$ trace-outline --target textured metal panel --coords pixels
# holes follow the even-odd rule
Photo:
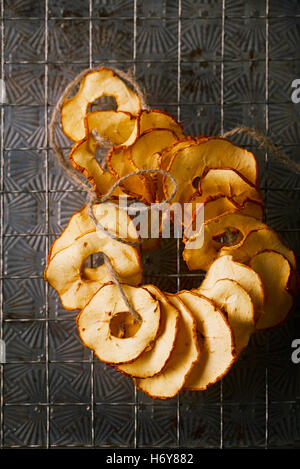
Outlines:
[[[49,145],[47,125],[55,104],[66,84],[82,69],[102,63],[134,72],[139,83],[146,89],[148,105],[168,111],[181,120],[187,133],[215,135],[241,124],[267,131],[291,158],[299,161],[300,139],[300,106],[291,102],[292,80],[300,77],[299,35],[300,9],[298,0],[286,2],[278,0],[44,0],[1,0],[1,76],[6,82],[7,100],[0,108],[1,194],[0,297],[1,305],[0,338],[6,341],[6,363],[1,365],[1,447],[197,447],[201,448],[258,447],[299,447],[300,367],[291,362],[291,341],[300,335],[299,304],[287,323],[281,329],[255,335],[237,363],[223,380],[202,393],[182,391],[179,396],[167,401],[153,400],[134,388],[130,380],[99,361],[81,344],[74,322],[75,312],[64,310],[55,291],[43,281],[43,272],[50,245],[66,225],[72,213],[84,204],[86,196],[68,181],[54,159]],[[259,160],[267,223],[278,231],[300,258],[299,178],[245,136],[237,136],[235,141],[250,148]],[[152,282],[169,291],[197,286],[202,280],[198,274],[189,272],[181,258],[181,241],[162,242],[159,254],[144,254],[145,283]],[[70,143],[58,128],[57,135],[59,143],[68,150]]]

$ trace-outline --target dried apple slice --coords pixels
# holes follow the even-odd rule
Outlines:
[[[130,150],[130,146],[121,145],[111,149],[107,157],[107,165],[110,172],[114,177],[115,180],[121,179],[120,178],[136,171],[136,169],[129,158]],[[151,183],[142,175],[133,175],[121,183],[122,190],[129,195],[134,197],[147,204],[154,202],[153,197]]]
[[[216,218],[209,220],[202,225],[199,233],[187,241],[183,253],[183,257],[186,262],[189,269],[191,270],[195,270],[199,269],[206,270],[217,256],[220,250],[225,244],[225,243],[221,241],[223,235],[225,237],[227,230],[231,233],[239,233],[236,244],[248,234],[252,230],[267,227],[264,223],[253,217],[240,213],[232,212],[234,213],[226,213]]]
[[[155,128],[144,131],[130,148],[129,158],[136,170],[141,169],[159,169],[159,159],[162,152],[168,147],[178,140],[178,138],[172,130],[161,128]]]
[[[130,113],[104,110],[106,111],[97,111],[88,113],[85,117],[86,136],[80,141],[74,145],[69,155],[70,160],[75,169],[83,173],[91,183],[98,195],[102,195],[106,193],[115,182],[115,177],[105,169],[106,163],[101,166],[97,159],[96,154],[99,145],[94,138],[92,131],[96,130],[100,136],[106,139],[114,145],[120,145],[126,141],[132,133],[134,126],[135,119]],[[115,195],[124,194],[119,186],[115,191]]]
[[[120,280],[124,283],[135,280],[137,284],[141,282],[142,276],[142,267],[138,250],[134,247],[114,240],[107,235],[100,231],[92,231],[78,237],[73,243],[64,249],[57,252],[50,260],[44,274],[46,279],[49,283],[58,293],[65,309],[80,309],[84,307],[100,286],[99,278],[105,283],[111,280],[110,276],[105,264],[97,268],[96,280],[91,280],[85,277],[83,268],[85,260],[94,253],[102,252],[108,256],[111,261],[112,265]]]
[[[171,398],[178,394],[183,387],[186,380],[194,365],[199,358],[199,348],[196,327],[196,322],[192,314],[182,301],[174,295],[166,294],[167,298],[180,312],[180,324],[174,348],[170,357],[164,369],[160,374],[150,378],[140,379],[134,379],[135,386],[153,398],[157,398],[164,399]]]
[[[266,250],[255,255],[250,262],[250,267],[259,274],[262,280],[265,296],[263,313],[256,324],[256,329],[259,330],[269,329],[282,324],[286,320],[293,305],[294,300],[290,285],[293,274],[291,266],[287,259],[281,254],[275,251],[270,250]]]
[[[145,169],[159,169],[160,157],[161,153],[168,147],[178,140],[178,138],[172,130],[166,129],[155,128],[153,129],[148,129],[138,137],[134,144],[130,147],[130,151],[128,157],[130,161],[136,170]],[[151,188],[152,200],[154,202],[159,198],[157,195],[157,185],[158,179],[157,174],[147,174],[143,176]]]
[[[161,321],[160,330],[152,348],[148,351],[142,353],[139,358],[130,363],[117,366],[117,370],[132,377],[145,378],[151,377],[160,373],[166,365],[170,357],[174,347],[178,331],[180,315],[178,310],[170,303],[162,292],[156,287],[152,285],[144,285],[143,288],[145,288],[161,303]]]
[[[214,301],[218,308],[225,310],[229,323],[233,331],[236,352],[238,356],[244,348],[248,345],[249,340],[255,329],[255,321],[254,306],[250,296],[240,284],[233,280],[229,279],[221,279],[216,281],[214,285],[209,288],[203,288],[201,285],[198,291],[206,297]]]
[[[200,216],[202,221],[206,222],[210,220],[218,217],[227,213],[239,212],[261,220],[263,216],[263,207],[261,203],[253,201],[245,201],[242,207],[238,205],[231,199],[226,196],[222,196],[210,197],[202,202],[202,196],[197,197],[195,194],[187,205],[185,203],[184,221],[185,229],[184,231],[183,242],[187,242],[194,234],[193,227],[196,223],[196,217]]]
[[[195,291],[181,291],[176,295],[188,308],[192,312],[197,324],[197,332],[200,339],[200,355],[198,360],[194,365],[191,372],[188,376],[184,385],[184,389],[195,390],[205,390],[224,376],[233,364],[236,359],[235,347],[233,333],[229,323],[225,315],[216,305],[213,301]]]
[[[147,130],[156,128],[167,129],[171,131],[176,135],[178,139],[184,139],[185,137],[184,130],[182,124],[177,121],[173,116],[161,110],[157,109],[152,109],[150,110],[142,110],[139,115],[139,134],[143,133]]]
[[[92,185],[97,195],[100,196],[106,194],[116,181],[112,174],[101,167],[96,158],[94,152],[90,150],[88,141],[84,140],[74,145],[69,155],[70,160],[73,166],[79,171],[83,173]],[[115,191],[113,195],[123,195],[124,193],[119,186]]]
[[[286,246],[284,242],[276,231],[267,226],[263,228],[250,231],[241,242],[234,246],[226,246],[221,249],[219,255],[232,255],[234,259],[242,263],[248,263],[253,256],[264,250],[272,250],[280,253],[289,261],[293,269],[296,269],[296,260],[294,252]]]
[[[98,145],[93,135],[94,128],[102,138],[114,145],[119,145],[124,144],[132,134],[135,124],[137,118],[128,112],[111,110],[96,110],[98,111],[88,112],[84,119],[86,131],[85,137],[88,137],[90,148],[94,152]]]
[[[95,204],[93,208],[96,219],[100,222],[105,229],[114,235],[130,242],[138,242],[139,238],[136,229],[135,224],[126,211],[120,209],[116,204]],[[79,237],[82,235],[92,231],[96,231],[96,227],[88,212],[88,207],[86,203],[81,209],[72,215],[66,227],[62,233],[52,244],[49,253],[48,260],[52,259],[56,253],[69,246]],[[101,231],[98,235],[102,236]]]
[[[133,287],[134,286],[124,285],[122,287],[130,303],[141,319],[141,324],[136,324],[131,332],[133,335],[129,337],[118,337],[119,334],[115,334],[113,323],[118,316],[126,313],[131,314],[127,311],[127,307],[116,285],[112,284],[106,284],[100,288],[90,300],[77,317],[77,325],[80,336],[85,345],[93,350],[98,358],[102,361],[112,364],[128,363],[138,358],[145,350],[155,340],[159,330],[161,313],[160,304],[146,289]]]
[[[213,287],[218,280],[223,279],[228,279],[236,281],[250,296],[254,306],[255,316],[255,321],[256,323],[263,311],[264,299],[264,293],[263,284],[260,276],[250,267],[233,260],[232,256],[227,255],[216,259],[209,268],[203,281],[197,290],[201,291],[208,290]]]
[[[246,200],[253,200],[258,202],[262,202],[262,196],[258,187],[249,181],[236,170],[231,168],[210,168],[203,176],[199,178],[198,189],[199,194],[205,196],[224,195],[229,197],[235,201],[239,205],[243,205]]]
[[[173,201],[183,203],[187,201],[195,191],[195,181],[202,177],[209,168],[232,168],[253,184],[257,185],[258,177],[258,167],[256,159],[252,153],[236,145],[225,139],[216,137],[212,137],[199,142],[196,139],[188,145],[180,149],[176,152],[173,147],[170,151],[174,154],[171,158],[165,154],[165,158],[169,163],[167,169],[170,173],[178,182],[179,188]],[[164,179],[164,186],[165,196],[168,196],[172,190],[170,181]]]
[[[106,68],[101,68],[87,74],[82,80],[78,92],[71,98],[65,99],[62,107],[61,118],[62,127],[65,134],[72,140],[76,142],[82,140],[85,136],[85,131],[84,118],[87,112],[89,105],[98,99],[104,96],[111,96],[115,98],[118,111],[125,111],[135,115],[141,110],[141,103],[139,98],[135,92],[128,87],[124,81],[111,70]]]

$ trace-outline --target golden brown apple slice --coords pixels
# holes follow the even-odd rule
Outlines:
[[[141,103],[139,98],[135,92],[128,87],[124,81],[111,70],[106,68],[101,68],[87,74],[82,80],[78,92],[71,98],[65,99],[61,113],[61,122],[64,133],[72,140],[76,142],[82,140],[85,136],[85,131],[84,118],[87,112],[89,105],[98,99],[104,96],[110,96],[114,97],[117,103],[117,109],[120,111],[125,111],[135,115],[141,110]]]
[[[114,320],[120,315],[129,314],[127,307],[116,285],[110,283],[103,286],[99,289],[80,313],[77,317],[77,325],[80,336],[84,344],[93,350],[99,359],[107,363],[113,364],[128,363],[138,358],[151,343],[155,340],[159,330],[161,313],[160,310],[160,304],[146,289],[123,285],[122,287],[127,297],[129,302],[142,320],[132,329],[133,335],[129,337],[120,337],[118,333],[115,335],[115,329],[113,325]]]
[[[294,275],[290,264],[286,258],[281,254],[275,251],[270,250],[266,250],[255,255],[250,261],[250,265],[253,270],[259,274],[262,280],[265,295],[264,310],[256,325],[256,330],[268,329],[282,324],[287,319],[288,315],[292,308],[294,301],[293,295],[291,289],[292,276]]]
[[[199,348],[196,327],[196,322],[191,312],[180,299],[176,300],[175,296],[167,294],[167,298],[180,312],[180,324],[174,348],[168,361],[162,372],[158,375],[150,378],[140,379],[134,379],[135,386],[150,396],[150,397],[164,399],[171,398],[178,394],[183,387],[188,375],[191,371],[193,366],[197,361],[199,357]]]
[[[107,157],[107,165],[110,172],[114,177],[115,181],[136,171],[136,169],[129,158],[131,146],[120,145],[111,149]],[[147,204],[154,202],[153,198],[152,189],[150,182],[144,175],[134,175],[123,181],[120,185],[123,191],[129,195],[134,197]]]
[[[200,269],[207,270],[209,266],[216,258],[220,250],[227,243],[221,240],[228,232],[232,234],[238,233],[236,244],[248,234],[252,230],[266,227],[266,225],[259,220],[253,217],[237,212],[227,213],[206,222],[201,226],[199,233],[187,241],[183,253],[183,257],[186,262],[189,269],[194,270]]]
[[[64,249],[57,252],[50,260],[44,274],[45,278],[58,293],[65,309],[80,309],[84,307],[101,285],[100,280],[104,283],[112,280],[105,264],[97,268],[96,280],[91,280],[85,277],[84,270],[84,262],[90,255],[102,252],[109,257],[113,268],[117,274],[121,282],[126,283],[133,281],[140,283],[142,278],[142,267],[138,250],[134,247],[115,240],[100,231],[92,231],[79,237],[70,245]]]
[[[133,145],[129,148],[128,158],[136,170],[153,169],[159,169],[159,159],[162,152],[168,147],[178,140],[178,138],[172,130],[161,128],[154,128],[147,130],[139,136]],[[143,176],[151,188],[152,200],[154,202],[158,199],[157,192],[158,173],[146,174]]]
[[[116,180],[112,174],[101,167],[95,156],[95,152],[91,151],[89,147],[89,143],[87,139],[85,139],[74,145],[69,155],[70,160],[74,168],[81,172],[88,180],[92,185],[97,195],[100,196],[105,195],[110,189],[116,181]],[[119,185],[114,191],[114,195],[124,195],[124,193]]]
[[[133,221],[125,210],[120,209],[117,205],[107,204],[95,204],[93,208],[94,212],[96,218],[108,232],[130,242],[138,242],[139,238]],[[56,253],[69,246],[80,236],[92,231],[96,231],[96,227],[88,212],[88,206],[84,205],[81,209],[72,215],[66,227],[62,233],[52,244],[49,253],[49,260],[53,258]]]
[[[208,290],[213,287],[218,280],[223,279],[230,279],[236,281],[248,293],[252,300],[254,307],[256,323],[263,311],[264,299],[264,293],[263,284],[260,276],[250,267],[233,260],[232,256],[227,255],[216,259],[210,266],[202,283],[197,290]]]
[[[95,129],[101,137],[114,145],[120,145],[127,141],[133,131],[137,117],[127,112],[111,110],[98,110],[96,111],[88,112],[85,117],[84,120],[86,131],[85,137],[88,137],[91,151],[96,150],[98,144],[93,134]]]
[[[255,321],[254,306],[251,297],[241,285],[234,280],[228,279],[221,279],[216,281],[214,285],[206,289],[200,286],[199,292],[208,298],[210,298],[220,309],[225,310],[229,323],[233,331],[236,352],[238,356],[247,345],[251,336],[255,330]]]
[[[191,312],[196,320],[198,336],[200,340],[200,355],[198,360],[194,365],[191,372],[188,376],[184,386],[185,389],[194,390],[205,390],[224,376],[233,364],[236,358],[234,339],[231,327],[225,315],[216,305],[213,301],[195,291],[181,291],[175,296],[181,299]],[[175,306],[177,301],[174,301]]]
[[[296,260],[294,252],[288,248],[280,237],[279,234],[269,227],[266,227],[254,230],[249,232],[242,241],[234,246],[229,246],[223,247],[220,251],[220,256],[225,255],[232,255],[234,259],[242,263],[248,263],[251,258],[258,253],[265,250],[272,250],[278,252],[288,259],[293,269],[296,269]]]
[[[184,215],[184,223],[185,227],[183,239],[183,242],[187,242],[191,237],[193,240],[197,217],[201,217],[200,222],[206,222],[214,218],[216,218],[227,213],[237,212],[257,218],[261,220],[263,217],[263,207],[261,203],[253,201],[245,201],[243,206],[241,207],[231,199],[226,196],[222,196],[210,197],[204,200],[201,196],[197,197],[195,194],[191,199],[188,204],[185,204]]]
[[[148,110],[142,110],[139,114],[139,134],[143,133],[147,130],[156,128],[167,129],[171,131],[176,135],[178,139],[182,139],[186,137],[185,136],[182,124],[177,121],[173,116],[164,111],[157,109],[152,109]]]
[[[257,186],[258,176],[258,167],[256,159],[252,153],[242,148],[235,145],[229,141],[222,138],[212,137],[207,140],[197,142],[196,139],[187,146],[180,149],[177,152],[172,149],[173,155],[170,159],[166,154],[165,158],[169,163],[167,169],[170,173],[178,182],[179,188],[173,201],[183,203],[189,199],[195,190],[195,181],[202,177],[209,168],[232,168],[253,184]],[[168,196],[172,189],[170,181],[165,178],[164,185],[165,195]]]
[[[130,148],[129,158],[136,170],[143,169],[159,169],[159,158],[162,152],[179,139],[172,130],[161,128],[154,128],[144,131]]]
[[[178,310],[169,302],[164,294],[156,287],[152,285],[144,285],[143,288],[145,288],[161,303],[161,321],[160,330],[152,348],[148,351],[142,353],[139,358],[130,363],[117,366],[117,370],[132,377],[145,378],[151,377],[160,373],[166,365],[170,357],[174,347],[178,331],[180,315]]]
[[[234,200],[238,205],[243,205],[246,200],[253,200],[258,202],[262,202],[262,196],[258,187],[249,181],[236,170],[231,168],[211,168],[201,177],[199,178],[198,189],[199,194],[205,196],[224,195]]]

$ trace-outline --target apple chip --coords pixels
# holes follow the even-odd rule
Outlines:
[[[225,255],[232,255],[234,259],[242,263],[248,263],[251,258],[260,252],[266,250],[270,250],[275,251],[283,255],[290,263],[293,269],[296,269],[296,260],[294,252],[287,247],[277,232],[267,226],[263,228],[250,231],[241,242],[234,246],[229,246],[223,247],[220,251],[220,256]]]
[[[175,296],[177,295],[166,294],[167,298],[180,312],[180,324],[174,348],[168,361],[162,372],[154,377],[142,379],[136,378],[134,382],[137,388],[149,395],[150,397],[164,399],[171,398],[178,394],[183,387],[186,380],[194,365],[197,361],[199,357],[199,348],[196,327],[196,322],[192,314],[182,301]]]
[[[134,222],[130,217],[126,211],[120,209],[117,205],[101,203],[94,205],[93,209],[96,218],[108,232],[130,242],[137,242],[139,239]],[[87,204],[72,215],[65,229],[62,233],[52,244],[49,253],[49,260],[53,258],[56,253],[69,246],[79,237],[82,235],[92,231],[96,231],[96,227],[88,212],[88,207]],[[99,232],[99,237],[104,236],[100,230]]]
[[[258,168],[256,159],[252,153],[236,145],[225,139],[216,137],[211,138],[198,141],[195,139],[188,145],[181,148],[176,152],[174,147],[170,150],[173,154],[171,158],[167,155],[163,156],[169,163],[166,168],[170,173],[178,182],[179,188],[173,201],[183,203],[187,201],[195,191],[195,186],[201,177],[202,178],[209,168],[231,168],[235,170],[251,183],[256,185],[258,180]],[[172,189],[170,181],[164,179],[164,185],[165,197],[169,195]]]
[[[130,153],[129,158],[136,170],[141,169],[159,169],[159,159],[162,152],[168,147],[178,140],[177,136],[172,130],[160,128],[155,128],[153,129],[149,129],[139,136],[135,143],[130,148]]]
[[[201,285],[198,291],[206,297],[211,299],[220,309],[225,310],[230,325],[233,331],[236,352],[238,356],[247,345],[251,336],[255,330],[255,319],[253,303],[249,294],[236,281],[229,279],[221,279],[216,281],[214,285],[205,289]]]
[[[280,325],[286,320],[294,302],[293,295],[291,289],[292,276],[294,275],[290,264],[286,258],[281,254],[275,251],[267,250],[257,254],[251,259],[250,264],[251,268],[260,275],[265,293],[265,297],[263,313],[256,324],[256,330],[268,329]]]
[[[184,386],[185,389],[194,390],[204,390],[222,378],[232,365],[236,359],[234,340],[232,330],[226,317],[222,311],[218,308],[214,302],[195,291],[189,291],[185,290],[180,292],[176,295],[188,308],[192,312],[197,324],[197,332],[200,344],[200,355],[198,360],[194,365],[191,372],[188,376]]]
[[[93,186],[96,193],[101,196],[106,193],[115,182],[115,178],[106,168],[106,155],[101,166],[96,156],[97,149],[100,145],[95,139],[92,132],[96,130],[100,136],[107,140],[113,145],[120,145],[126,141],[132,133],[134,126],[135,118],[130,114],[125,112],[105,110],[106,111],[97,111],[88,113],[85,117],[86,136],[80,141],[73,146],[69,156],[71,162],[75,169],[83,173]],[[114,193],[117,195],[124,194],[120,187],[117,187]]]
[[[243,207],[238,206],[234,201],[226,196],[222,196],[210,197],[203,202],[201,202],[203,196],[195,196],[191,198],[190,203],[185,205],[184,220],[185,227],[183,239],[183,243],[194,237],[194,225],[196,225],[196,217],[201,215],[201,221],[207,222],[208,221],[218,217],[227,213],[237,212],[257,218],[261,220],[263,216],[263,207],[261,203],[253,201],[245,201]]]
[[[134,247],[117,241],[100,231],[92,231],[78,237],[73,243],[64,249],[57,252],[50,260],[45,271],[45,278],[58,293],[65,309],[80,309],[84,307],[102,283],[106,283],[111,280],[110,276],[105,264],[97,267],[97,271],[94,276],[97,280],[91,280],[85,277],[84,266],[84,262],[90,255],[102,252],[108,256],[111,261],[113,267],[121,282],[126,283],[134,282],[136,284],[140,283],[142,278],[142,267],[138,250]]]
[[[117,180],[127,175],[136,171],[136,169],[129,158],[131,146],[120,145],[111,149],[107,157],[107,165],[110,172],[113,175],[115,180]],[[148,204],[152,203],[153,201],[152,187],[150,181],[143,175],[134,175],[123,181],[120,185],[122,189],[125,193],[138,199],[142,202]]]
[[[147,130],[158,128],[163,129],[167,129],[171,131],[176,135],[178,139],[184,139],[185,136],[182,124],[177,121],[173,116],[161,110],[157,109],[152,109],[148,110],[143,110],[140,112],[138,117],[139,121],[139,136]]]
[[[258,202],[262,202],[262,196],[260,190],[256,185],[245,179],[237,170],[229,168],[210,168],[203,176],[199,178],[198,189],[199,194],[203,196],[209,196],[224,195],[234,200],[238,205],[242,206],[246,200],[253,200]],[[197,183],[197,180],[193,182]]]
[[[100,360],[110,364],[130,363],[132,361],[137,359],[155,340],[159,331],[161,314],[160,303],[144,288],[138,288],[127,285],[122,285],[124,292],[127,297],[129,302],[140,317],[141,322],[136,324],[130,331],[133,335],[127,335],[123,336],[119,334],[115,322],[119,323],[118,316],[131,315],[116,285],[110,283],[102,286],[90,300],[77,317],[77,324],[79,333],[83,343],[94,351],[96,355]]]
[[[161,303],[161,321],[160,330],[152,348],[148,352],[147,350],[142,353],[139,358],[130,363],[117,366],[117,370],[132,377],[145,378],[151,377],[160,373],[164,368],[170,357],[174,347],[179,325],[179,311],[170,303],[162,292],[156,287],[152,285],[144,285],[143,288],[145,288]]]
[[[251,230],[265,227],[266,225],[256,218],[237,212],[226,213],[216,218],[209,220],[202,225],[199,233],[187,240],[183,253],[183,257],[186,262],[189,269],[194,270],[201,269],[206,271],[209,266],[216,258],[220,250],[229,241],[223,241],[222,238],[229,235],[236,238],[233,242],[229,240],[230,244],[236,244],[248,234]]]
[[[228,279],[236,281],[250,296],[254,306],[255,316],[255,321],[256,323],[263,311],[264,299],[264,291],[261,277],[250,267],[233,260],[232,256],[227,255],[216,259],[210,266],[202,283],[197,290],[201,291],[208,290],[213,287],[218,280],[223,279]]]
[[[85,129],[84,118],[87,112],[89,105],[98,99],[104,96],[111,96],[115,98],[117,105],[117,110],[121,111],[125,111],[135,115],[141,110],[141,103],[139,98],[136,93],[129,88],[124,81],[111,70],[106,68],[101,68],[87,74],[82,80],[77,94],[71,98],[65,99],[62,107],[61,116],[62,127],[65,134],[72,140],[76,142],[82,140],[85,136]]]

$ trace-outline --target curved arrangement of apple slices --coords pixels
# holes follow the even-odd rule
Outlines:
[[[171,114],[155,109],[142,109],[140,98],[126,82],[110,69],[101,68],[87,74],[83,79],[75,96],[64,101],[61,116],[62,130],[75,143],[69,155],[73,167],[85,175],[98,196],[104,195],[119,178],[141,169],[163,169],[175,178],[178,187],[172,202],[177,202],[182,209],[189,203],[184,219],[184,258],[190,270],[203,270],[207,274],[197,289],[180,291],[175,294],[163,292],[155,285],[142,285],[141,249],[158,249],[160,240],[148,239],[143,241],[141,248],[119,242],[94,226],[86,206],[72,216],[65,230],[52,244],[44,277],[57,290],[66,309],[81,309],[76,319],[79,333],[83,343],[94,351],[98,358],[133,380],[137,388],[154,398],[171,399],[183,389],[201,391],[220,380],[230,369],[248,344],[252,334],[283,324],[291,310],[298,285],[295,255],[274,230],[263,222],[264,211],[258,183],[258,164],[252,153],[223,138],[202,135],[194,138],[185,135],[182,125]],[[134,222],[125,211],[119,210],[117,204],[121,197],[134,199],[149,204],[165,200],[174,189],[170,178],[152,173],[135,175],[123,181],[114,192],[115,204],[95,204],[94,214],[104,229],[125,240],[140,242]],[[107,266],[87,267],[85,259],[97,252],[105,253],[119,278],[125,295],[139,317],[132,315],[118,287],[112,283]],[[103,96],[113,96],[118,109],[92,111],[90,105]],[[201,210],[203,217],[199,229],[194,233],[193,226]],[[98,148],[107,151],[99,160]]]

